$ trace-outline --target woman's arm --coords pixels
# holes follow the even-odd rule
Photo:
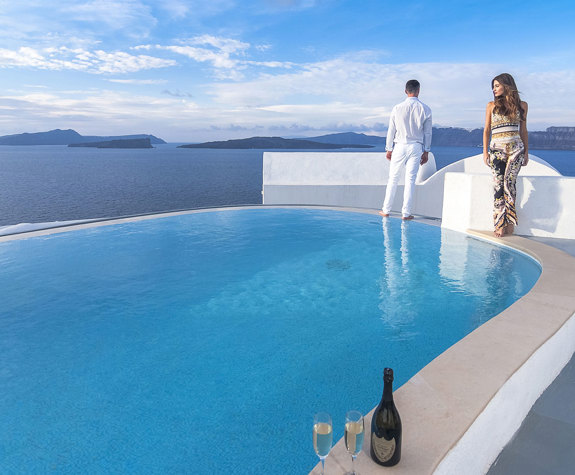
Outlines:
[[[524,119],[520,123],[520,136],[524,146],[524,153],[523,166],[527,165],[529,160],[528,143],[528,133],[526,124],[528,108],[528,104],[522,101],[521,104],[524,114]]]
[[[486,113],[484,129],[483,134],[483,159],[485,164],[489,166],[489,156],[488,152],[491,133],[491,114],[494,106],[494,102],[488,102],[486,109]]]

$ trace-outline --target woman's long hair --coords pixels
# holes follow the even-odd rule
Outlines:
[[[502,95],[494,98],[495,107],[494,108],[494,112],[509,117],[516,117],[518,113],[520,120],[525,120],[524,111],[521,105],[521,101],[514,78],[509,73],[503,73],[492,79],[491,84],[493,90],[494,81],[498,81],[503,86],[504,92]]]

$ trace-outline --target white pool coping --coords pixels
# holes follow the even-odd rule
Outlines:
[[[537,398],[556,377],[575,351],[575,258],[562,251],[538,242],[515,236],[498,239],[490,233],[468,231],[471,235],[516,249],[534,257],[542,266],[541,276],[531,291],[504,311],[481,326],[437,357],[393,394],[403,422],[403,442],[402,459],[399,465],[389,468],[377,466],[364,450],[356,460],[356,469],[364,475],[386,473],[413,474],[484,474],[503,447],[518,428]],[[77,224],[10,235],[0,236],[0,242],[4,242],[77,230],[203,212],[274,208],[328,209],[377,215],[377,211],[342,207],[272,205],[214,208],[135,216]],[[331,475],[342,474],[351,469],[351,460],[341,439],[333,448],[326,462],[326,474]],[[371,412],[366,418],[366,428],[370,428]],[[311,473],[320,473],[318,465]],[[380,395],[373,395],[375,404]]]

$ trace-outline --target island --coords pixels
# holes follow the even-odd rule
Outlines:
[[[251,138],[208,142],[196,144],[181,145],[177,148],[202,148],[225,149],[332,149],[355,148],[373,148],[373,145],[361,144],[347,144],[325,143],[302,139],[287,139],[280,137],[253,137]]]
[[[111,149],[109,148],[120,149],[145,149],[154,148],[151,144],[150,138],[139,138],[135,139],[122,139],[107,141],[93,142],[77,143],[69,144],[68,147],[81,147],[104,148]]]
[[[151,144],[166,144],[165,141],[152,135],[144,134],[117,136],[84,136],[71,129],[64,130],[56,129],[47,132],[25,133],[1,136],[0,139],[0,145],[29,145],[65,145],[119,140],[142,139],[148,138]]]

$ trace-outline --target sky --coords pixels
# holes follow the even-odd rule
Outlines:
[[[71,128],[84,135],[153,134],[169,142],[197,142],[259,136],[301,137],[351,131],[384,136],[392,106],[404,99],[405,81],[417,78],[421,83],[420,99],[432,108],[434,126],[474,128],[483,126],[486,103],[492,99],[491,78],[505,71],[514,75],[523,100],[529,103],[528,130],[543,130],[550,126],[575,126],[575,3],[570,0],[529,1],[364,0],[0,0],[0,135]]]

